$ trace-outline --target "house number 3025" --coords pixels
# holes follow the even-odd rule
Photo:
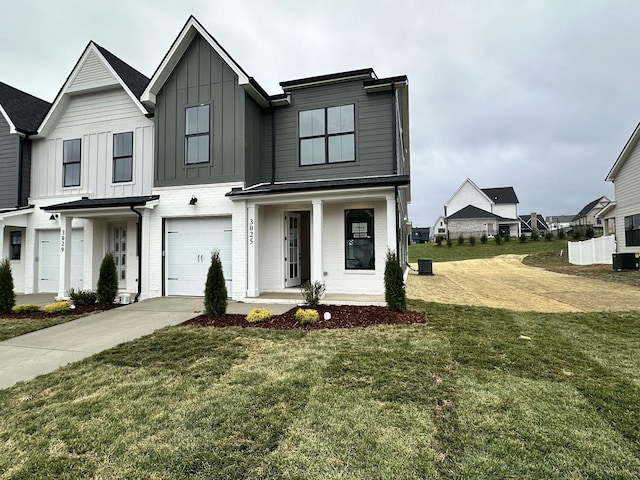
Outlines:
[[[254,242],[254,219],[252,218],[250,219],[249,220],[248,233],[248,237],[249,243],[251,246]]]

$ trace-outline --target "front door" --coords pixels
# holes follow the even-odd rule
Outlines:
[[[300,245],[300,214],[288,213],[285,216],[285,239],[284,243],[285,247],[284,257],[285,265],[285,287],[293,287],[301,285],[301,257],[302,257]]]

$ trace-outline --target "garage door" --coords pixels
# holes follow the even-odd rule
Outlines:
[[[209,217],[205,218],[166,219],[166,295],[203,296],[208,270],[210,266],[212,253],[216,250],[220,252],[227,292],[231,297],[232,289],[232,240],[231,217]]]
[[[58,293],[58,289],[60,268],[60,234],[58,230],[41,230],[39,233],[39,257],[38,292],[51,292]],[[77,289],[82,288],[83,259],[84,255],[84,241],[82,229],[74,229],[72,235],[71,275],[70,282],[70,286]]]

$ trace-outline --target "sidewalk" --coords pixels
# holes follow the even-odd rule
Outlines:
[[[69,322],[0,342],[0,389],[7,388],[20,381],[29,380],[41,374],[48,373],[71,362],[77,361],[114,346],[152,333],[156,330],[167,326],[179,324],[200,314],[203,309],[203,297],[159,297],[94,314]],[[228,313],[244,314],[261,305],[230,302],[227,309]],[[291,305],[271,305],[267,306],[277,314],[290,310]],[[25,298],[25,303],[36,303]]]

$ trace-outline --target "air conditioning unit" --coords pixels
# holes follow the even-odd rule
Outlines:
[[[428,258],[430,259],[418,259],[418,271],[419,275],[433,275],[432,259]]]

